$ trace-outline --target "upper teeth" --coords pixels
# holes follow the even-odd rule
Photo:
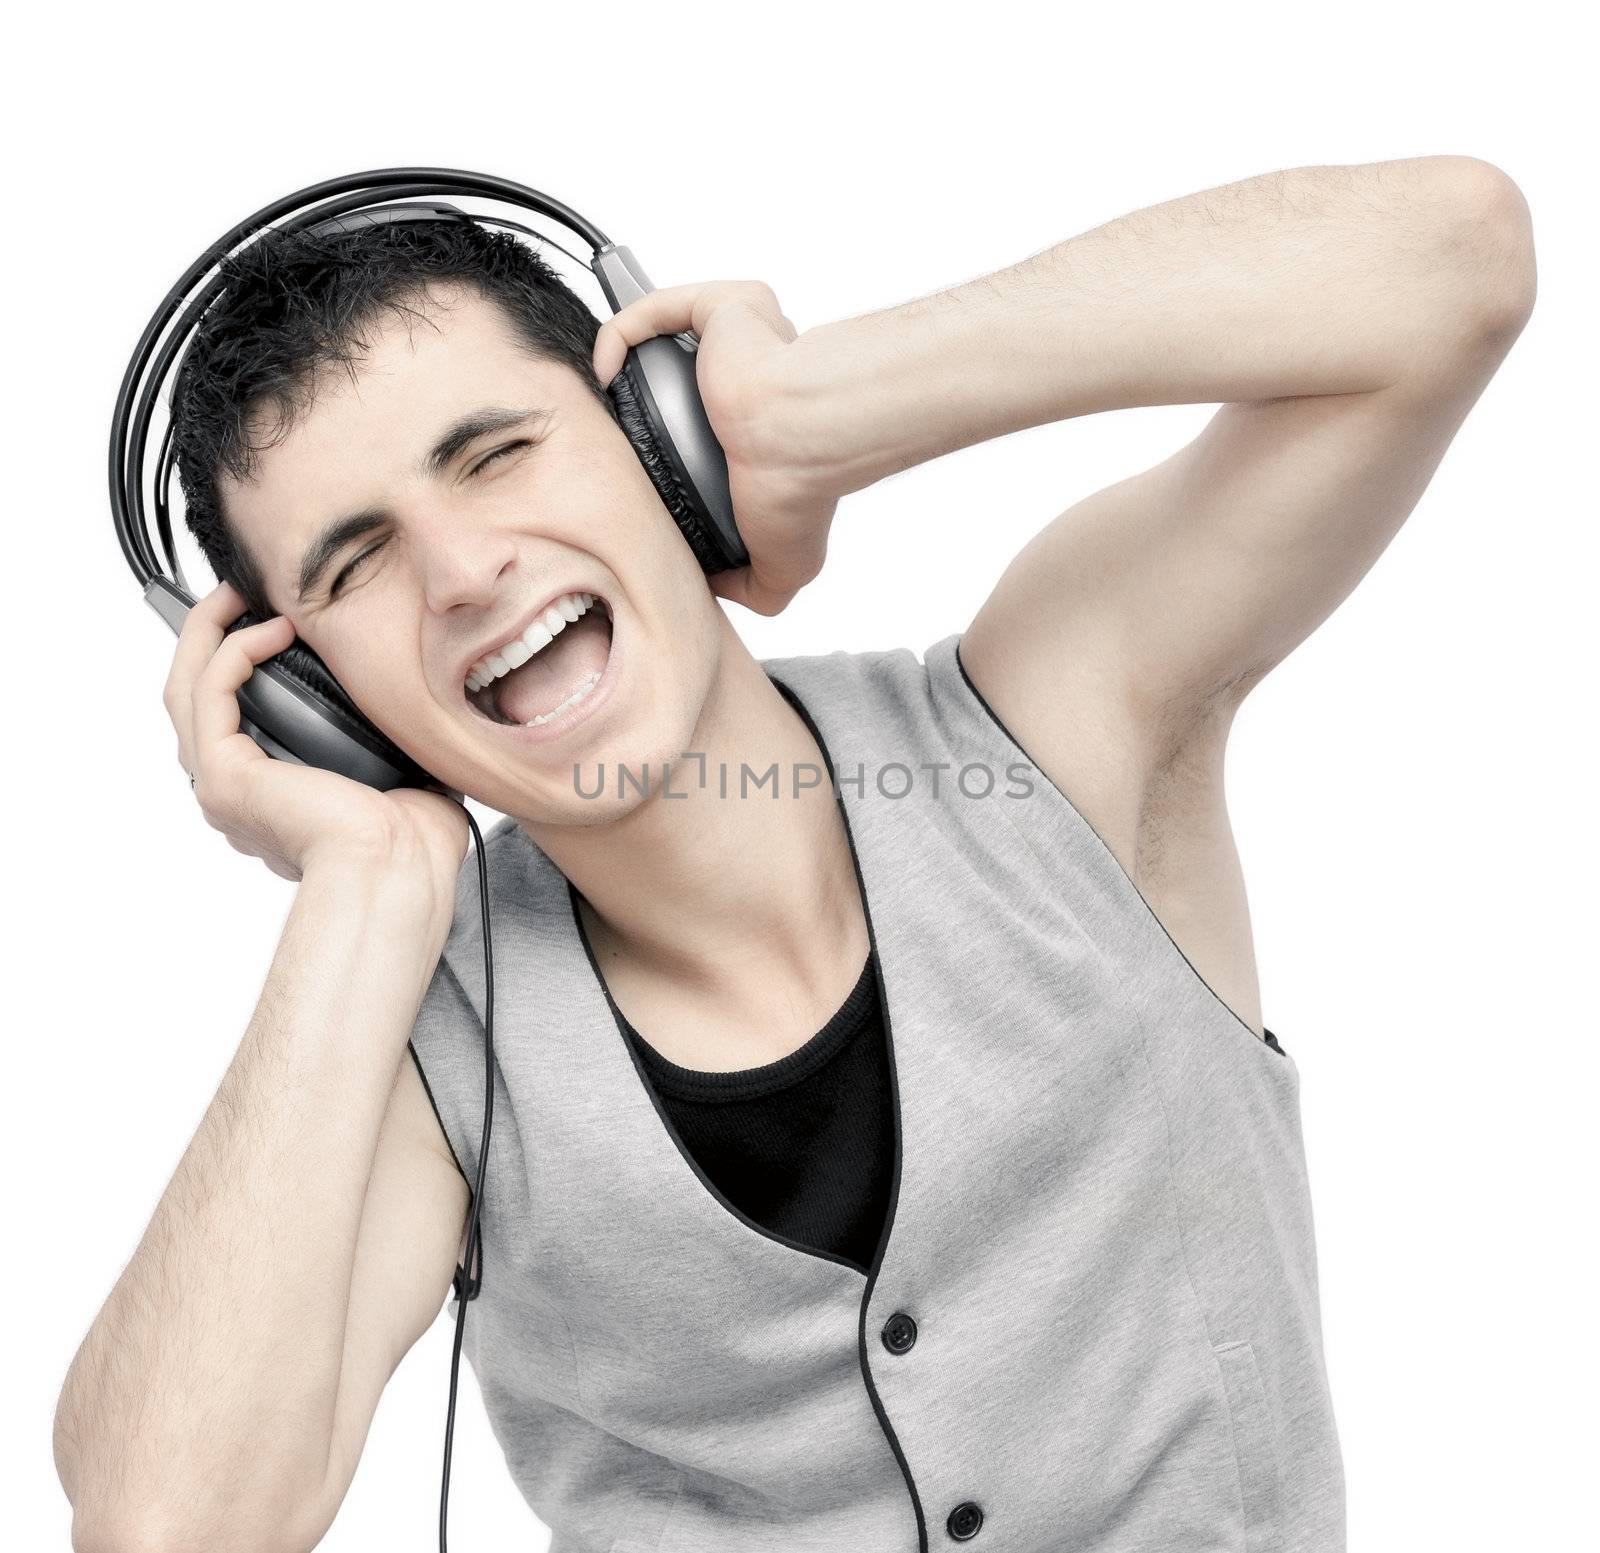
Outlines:
[[[468,692],[475,692],[523,664],[550,643],[570,622],[575,621],[597,602],[596,596],[586,593],[569,593],[559,597],[518,637],[472,665],[465,680]]]

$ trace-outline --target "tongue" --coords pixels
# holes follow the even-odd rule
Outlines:
[[[597,608],[568,624],[554,640],[522,666],[496,681],[496,705],[502,716],[521,725],[552,711],[596,673],[604,670],[610,651],[610,627]]]

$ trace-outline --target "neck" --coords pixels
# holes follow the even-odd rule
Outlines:
[[[821,749],[804,721],[768,678],[760,664],[742,647],[724,653],[691,748],[701,757],[673,763],[665,785],[659,763],[649,767],[649,795],[615,822],[589,826],[545,826],[523,821],[523,829],[573,885],[582,899],[584,925],[602,965],[624,961],[634,973],[715,996],[750,984],[753,971],[775,986],[837,986],[840,966],[858,966],[869,944],[850,846]]]

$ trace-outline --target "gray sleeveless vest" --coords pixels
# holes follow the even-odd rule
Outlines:
[[[684,1151],[637,1067],[589,949],[566,879],[509,818],[489,833],[494,942],[496,1102],[483,1206],[483,1290],[469,1305],[465,1348],[513,1477],[563,1553],[921,1553],[969,1540],[996,1553],[1336,1553],[1344,1548],[1343,1470],[1322,1351],[1316,1262],[1294,1058],[1263,1043],[1205,986],[1095,832],[1012,739],[965,676],[953,634],[927,648],[767,659],[762,667],[802,714],[832,767],[874,943],[892,1061],[896,1143],[891,1212],[870,1273],[768,1233],[725,1201]],[[413,1032],[413,1051],[462,1172],[473,1182],[482,1120],[484,975],[476,855],[463,864],[453,928]]]

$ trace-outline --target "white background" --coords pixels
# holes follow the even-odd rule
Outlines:
[[[1322,1275],[1326,1350],[1349,1484],[1353,1549],[1573,1547],[1592,1538],[1592,1282],[1596,1020],[1592,1010],[1594,449],[1594,124],[1581,113],[1588,55],[1550,4],[1498,10],[1376,4],[1089,8],[992,3],[979,7],[366,8],[349,20],[335,7],[58,9],[18,54],[9,125],[7,655],[13,669],[7,790],[6,1429],[14,1470],[4,1518],[19,1549],[67,1548],[70,1516],[50,1463],[51,1411],[70,1356],[123,1266],[246,1026],[295,888],[232,851],[193,806],[160,698],[173,640],[141,601],[111,534],[103,472],[108,412],[133,339],[169,283],[233,221],[299,185],[360,168],[415,162],[492,171],[555,193],[632,247],[658,284],[742,276],[768,280],[800,329],[964,282],[1133,209],[1274,168],[1452,153],[1489,159],[1517,179],[1535,216],[1541,294],[1531,324],[1461,431],[1406,529],[1350,601],[1252,696],[1235,727],[1228,788],[1252,903],[1266,1016],[1299,1063]],[[844,501],[823,577],[771,621],[729,607],[756,655],[927,644],[964,626],[1015,550],[1070,502],[1168,456],[1212,413],[1202,406],[1135,410],[1037,429],[927,464]],[[350,1494],[324,1548],[432,1548],[450,1334],[442,1316],[391,1382]],[[457,1549],[547,1546],[507,1475],[465,1366],[451,1507]]]

